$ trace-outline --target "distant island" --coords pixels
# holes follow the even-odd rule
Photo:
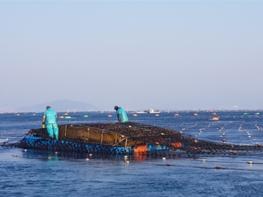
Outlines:
[[[48,102],[40,104],[30,106],[22,107],[15,110],[18,112],[40,112],[44,111],[46,106],[49,105],[53,107],[57,112],[74,112],[79,111],[77,112],[86,111],[98,111],[99,109],[95,106],[91,105],[91,104],[79,101],[67,100],[55,100],[57,101]]]

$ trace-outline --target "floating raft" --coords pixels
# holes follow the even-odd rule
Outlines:
[[[22,140],[18,143],[18,147],[28,149],[33,149],[64,152],[91,153],[112,155],[123,154],[167,154],[181,151],[194,154],[203,153],[214,154],[218,153],[229,154],[236,154],[241,152],[262,151],[263,147],[262,145],[236,145],[195,139],[193,137],[184,135],[174,130],[136,123],[127,123],[123,124],[117,123],[112,124],[85,124],[63,125],[59,126],[59,140],[54,140],[48,137],[46,129],[31,129]]]

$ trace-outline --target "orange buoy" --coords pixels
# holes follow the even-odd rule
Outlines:
[[[134,153],[139,154],[146,154],[147,152],[147,145],[139,145],[134,148]]]
[[[178,149],[182,148],[182,143],[180,142],[173,142],[175,143],[171,143],[171,146],[176,149]]]

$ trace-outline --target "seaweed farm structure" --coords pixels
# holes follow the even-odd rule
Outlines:
[[[63,152],[86,153],[90,153],[112,155],[116,155],[121,154],[125,155],[142,154],[152,155],[157,154],[171,154],[181,152],[195,154],[235,154],[259,151],[263,151],[263,145],[239,145],[215,142],[196,139],[190,136],[186,136],[174,130],[148,125],[130,122],[123,124],[119,123],[95,124],[69,124],[60,126],[59,140],[54,140],[49,138],[45,129],[31,129],[20,142],[15,145],[21,148]]]

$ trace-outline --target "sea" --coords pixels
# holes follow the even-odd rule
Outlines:
[[[0,147],[0,197],[19,196],[47,197],[52,196],[77,196],[106,197],[110,196],[139,197],[202,196],[231,196],[240,197],[263,196],[263,154],[259,152],[239,155],[206,155],[174,157],[152,157],[130,158],[126,159],[122,156],[102,157],[94,155],[77,155],[29,150],[7,147]],[[206,140],[236,144],[263,144],[263,111],[195,111],[176,111],[174,112],[163,112],[159,114],[129,114],[130,121],[148,124],[173,129],[187,135]],[[8,114],[0,114],[0,142],[7,140],[11,143],[21,140],[26,132],[31,129],[41,127],[42,113],[10,113]],[[59,114],[59,124],[107,122],[116,122],[116,115],[112,112],[76,112],[67,114]],[[221,117],[219,121],[214,121],[210,119],[216,114]]]

